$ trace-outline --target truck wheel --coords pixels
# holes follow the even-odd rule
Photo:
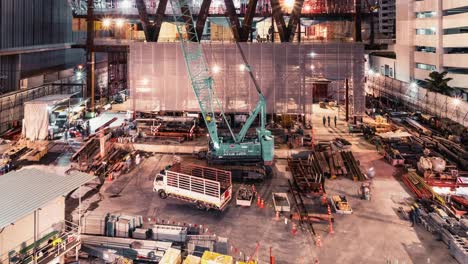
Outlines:
[[[159,190],[158,193],[160,198],[162,199],[166,199],[168,197],[167,193],[163,190]]]
[[[196,205],[197,209],[202,210],[207,210],[207,208],[205,204],[201,202],[197,202]]]

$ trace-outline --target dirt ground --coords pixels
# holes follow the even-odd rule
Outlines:
[[[399,207],[407,208],[407,202],[411,200],[409,193],[398,179],[394,168],[385,162],[372,145],[360,137],[348,134],[341,115],[337,127],[333,127],[333,118],[337,111],[328,109],[314,109],[315,113],[313,123],[316,140],[328,140],[338,136],[346,138],[353,143],[352,149],[365,172],[372,166],[377,173],[372,182],[372,197],[370,201],[360,200],[357,194],[360,183],[344,178],[326,181],[327,196],[338,194],[346,195],[353,209],[353,215],[341,215],[334,212],[333,234],[328,233],[329,227],[327,223],[314,224],[314,229],[322,238],[322,246],[318,247],[310,233],[301,230],[294,236],[291,231],[293,225],[289,220],[286,224],[283,216],[277,221],[272,207],[271,192],[288,192],[288,173],[286,173],[286,160],[276,160],[273,178],[255,184],[257,189],[266,202],[266,206],[262,209],[255,206],[248,208],[235,207],[235,200],[230,204],[228,209],[223,212],[197,210],[193,205],[174,199],[161,200],[152,190],[153,179],[157,172],[173,161],[173,155],[157,154],[143,161],[140,166],[128,174],[121,176],[112,182],[106,182],[101,190],[101,199],[92,213],[117,213],[141,215],[147,219],[170,222],[203,225],[207,231],[229,239],[231,255],[241,259],[255,254],[257,242],[259,263],[269,263],[269,255],[270,249],[277,263],[314,263],[315,259],[322,263],[457,263],[450,255],[445,245],[419,226],[414,227],[397,212]],[[332,127],[322,125],[322,116],[332,116]],[[192,162],[191,158],[182,156],[183,162]],[[234,192],[240,184],[235,183]]]

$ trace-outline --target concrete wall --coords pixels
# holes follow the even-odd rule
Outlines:
[[[364,91],[363,87],[364,67],[363,45],[358,43],[329,43],[325,42],[300,44],[286,43],[242,43],[243,50],[261,88],[267,100],[267,111],[271,113],[287,113],[292,114],[311,113],[312,91],[312,85],[315,78],[325,78],[331,81],[329,88],[329,97],[344,101],[345,79],[349,79],[351,90],[351,104],[356,114],[364,113]],[[186,67],[179,43],[135,43],[130,46],[129,71],[129,76],[131,92],[130,99],[135,99],[134,103],[137,110],[172,111],[199,111],[199,107],[188,79]],[[212,43],[202,45],[209,69],[217,66],[219,72],[212,72],[216,94],[226,112],[248,112],[253,109],[258,99],[255,88],[246,71],[241,69],[242,59],[234,43]]]
[[[396,73],[396,59],[378,56],[369,55],[370,66],[370,70],[371,69],[376,73],[380,73],[380,74],[394,78],[396,78],[395,71]]]
[[[5,227],[0,234],[0,263],[7,263],[8,253],[12,250],[17,251],[33,243],[34,239],[34,213],[31,214],[22,218],[9,226]],[[65,220],[65,198],[61,196],[53,201],[49,202],[46,206],[37,211],[37,238],[40,238],[54,231],[54,225]]]
[[[414,66],[413,63],[413,33],[412,33],[414,29],[413,24],[414,15],[412,1],[406,0],[396,0],[396,40],[395,51],[397,60],[396,67],[396,75],[398,79],[407,82],[409,82],[413,73]]]

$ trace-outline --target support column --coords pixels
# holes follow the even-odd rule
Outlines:
[[[95,107],[94,95],[95,91],[95,64],[94,41],[94,1],[87,1],[87,35],[86,48],[87,56],[86,54],[87,72],[87,91],[84,93],[83,98],[91,97],[90,111],[94,113]]]
[[[271,0],[272,13],[272,17],[273,19],[276,23],[281,42],[287,42],[288,40],[287,36],[286,35],[287,29],[281,8],[280,4],[278,0]],[[272,23],[273,31],[274,31],[274,27]],[[274,32],[273,33],[274,36]]]
[[[252,39],[253,32],[253,28],[252,26],[253,24],[253,20],[258,2],[258,0],[249,0],[246,13],[242,24],[241,39],[244,42],[248,40],[249,36],[249,34]]]
[[[240,42],[241,41],[240,34],[240,24],[235,8],[233,1],[234,0],[224,0],[228,17],[230,21],[231,31],[232,29],[233,36],[236,42]]]
[[[290,19],[288,23],[287,31],[288,33],[287,42],[292,42],[294,38],[294,34],[296,33],[296,28],[300,22],[301,11],[304,3],[304,0],[296,0],[294,3],[294,7],[291,13],[291,15]],[[300,28],[300,24],[299,27]],[[300,33],[300,29],[299,30]]]
[[[154,36],[152,40],[152,41],[157,42],[159,38],[159,36],[163,21],[165,17],[165,11],[167,6],[168,0],[160,0],[159,3],[154,21]]]
[[[362,21],[361,4],[361,0],[355,0],[355,20],[354,18],[355,26],[355,42],[362,42],[362,31],[361,33],[362,27]]]
[[[349,81],[347,78],[345,81],[346,88],[345,93],[345,120],[348,121],[349,121]]]
[[[209,15],[209,9],[211,4],[211,0],[203,0],[198,16],[196,23],[196,33],[198,37],[198,40],[201,41],[201,40],[208,15]]]

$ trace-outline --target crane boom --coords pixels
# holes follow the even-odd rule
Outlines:
[[[195,23],[192,16],[187,0],[170,0],[171,4],[176,26],[185,60],[186,66],[192,87],[198,101],[200,109],[206,124],[214,148],[218,149],[220,140],[218,135],[216,115],[215,117],[216,107],[220,111],[222,116],[226,120],[224,113],[217,98],[214,93],[213,86],[213,80],[209,72],[207,65],[197,34],[192,32],[195,27]],[[233,138],[236,138],[228,123],[228,127]],[[186,33],[187,37],[183,37]]]
[[[239,134],[235,135],[225,115],[221,105],[214,92],[213,85],[213,79],[208,68],[199,39],[194,30],[195,23],[188,4],[188,0],[170,0],[173,13],[174,20],[177,30],[192,88],[195,94],[211,140],[211,150],[208,154],[210,159],[214,160],[238,163],[245,162],[253,162],[262,161],[269,165],[273,160],[274,153],[274,144],[271,132],[265,129],[266,104],[262,93],[257,83],[242,51],[239,44],[237,44],[247,69],[254,83],[259,95],[259,101],[251,114],[242,128]],[[218,111],[221,114],[231,135],[231,139],[224,139],[218,135],[217,121],[215,115]],[[257,115],[260,115],[261,127],[256,129],[257,134],[257,138],[246,140],[246,136],[247,132],[254,121]]]

